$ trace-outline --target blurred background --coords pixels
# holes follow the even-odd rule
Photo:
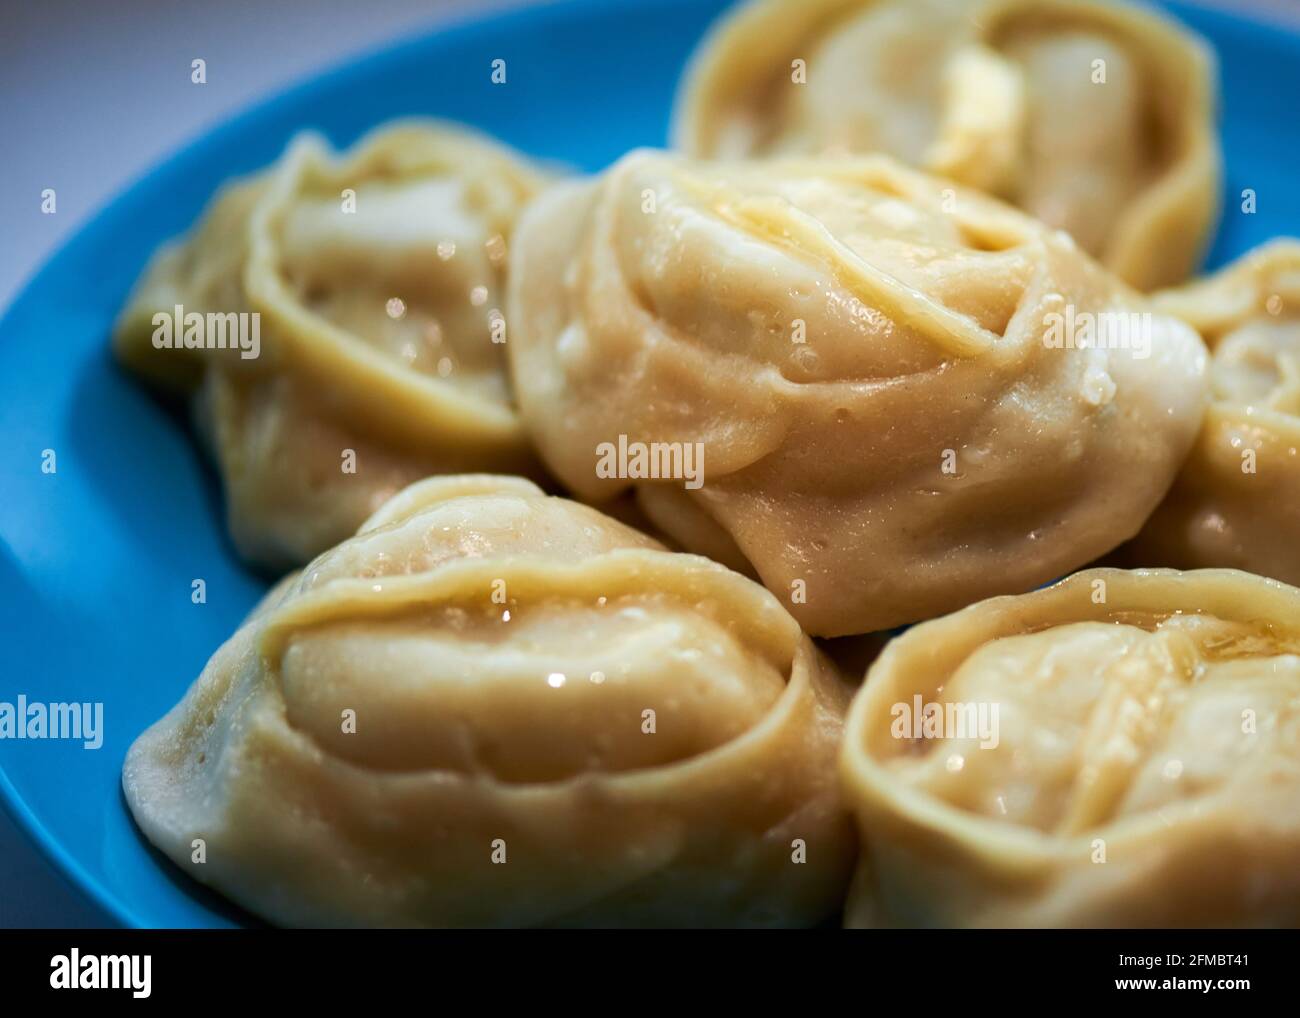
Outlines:
[[[0,42],[0,226],[0,310],[64,240],[123,188],[169,153],[240,110],[314,72],[389,41],[447,23],[550,0],[296,0],[114,0],[45,0],[41,3],[6,4]],[[0,927],[104,925],[104,917],[75,893],[32,848],[7,815],[0,810]],[[1187,3],[1233,10],[1239,14],[1300,26],[1300,0],[1183,0]],[[190,64],[196,57],[207,61],[207,83],[201,88],[189,84]],[[57,214],[40,214],[40,194],[47,187],[57,191]]]
[[[5,155],[0,161],[0,221],[6,228],[0,254],[0,308],[6,307],[24,281],[90,215],[166,155],[234,113],[320,69],[394,39],[453,20],[484,16],[511,7],[538,5],[538,0],[243,0],[43,0],[39,3],[5,3],[0,40],[0,118]],[[207,83],[200,88],[190,85],[190,63],[196,57],[207,61]],[[38,195],[47,187],[57,191],[57,214],[41,215]]]

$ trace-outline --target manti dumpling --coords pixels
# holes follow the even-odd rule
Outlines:
[[[504,368],[504,276],[509,241],[519,209],[542,185],[542,178],[511,152],[461,128],[411,121],[379,130],[342,157],[333,155],[317,135],[300,135],[270,171],[223,188],[189,238],[157,254],[118,323],[114,346],[121,361],[148,380],[191,397],[198,426],[224,480],[230,531],[243,557],[273,569],[298,565],[350,535],[389,495],[424,475],[486,469],[533,474],[537,469],[512,406]]]
[[[684,547],[760,577],[812,635],[859,634],[935,616],[993,594],[1025,591],[1077,568],[1133,536],[1166,492],[1199,427],[1206,393],[1204,345],[1189,325],[1161,314],[1079,250],[1072,240],[998,202],[909,170],[885,156],[706,164],[642,150],[625,157],[599,180],[561,184],[530,204],[515,233],[509,285],[510,357],[521,413],[549,468],[582,499],[601,502],[632,486],[653,525]]]
[[[466,476],[427,479],[400,492],[347,540],[280,584],[213,658],[179,705],[138,739],[128,754],[123,779],[128,804],[145,835],[189,873],[273,922],[292,925],[473,926],[582,925],[807,926],[839,913],[856,851],[851,821],[840,805],[835,764],[849,691],[778,602],[760,586],[704,558],[674,552],[586,506],[545,495],[523,478]],[[205,842],[206,862],[194,863],[194,840]]]
[[[1157,296],[1158,306],[1200,329],[1212,352],[1210,370],[1212,401],[1201,433],[1171,492],[1128,550],[1135,564],[1182,567],[1220,566],[1241,568],[1300,585],[1300,241],[1286,240],[1269,244],[1208,279]]]
[[[911,630],[887,645],[850,709],[841,764],[846,796],[859,821],[863,852],[845,913],[850,927],[1213,927],[1300,926],[1300,590],[1241,571],[1097,570],[1080,573],[1044,591],[990,600]]]
[[[701,46],[678,100],[676,139],[689,155],[711,157],[880,151],[1013,202],[1053,226],[1069,230],[1083,247],[1132,285],[1145,289],[1181,282],[1197,265],[1218,214],[1219,157],[1213,130],[1213,64],[1207,47],[1169,20],[1132,6],[1074,0],[756,0],[725,20]]]

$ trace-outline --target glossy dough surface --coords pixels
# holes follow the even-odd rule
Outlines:
[[[1086,563],[1131,536],[1165,493],[1200,424],[1206,383],[1204,346],[1190,327],[1157,313],[1144,320],[1149,349],[1069,349],[1051,345],[1051,316],[1144,315],[1151,306],[1095,264],[1066,236],[989,199],[905,169],[886,157],[705,165],[659,153],[637,151],[598,180],[557,186],[528,208],[516,233],[509,286],[510,354],[522,416],[549,468],[583,499],[608,500],[632,486],[653,524],[686,547],[757,575],[815,636],[859,633],[931,617],[995,593],[1024,591]],[[702,446],[702,487],[675,479],[597,475],[598,445],[628,443]]]
[[[191,397],[196,421],[224,480],[230,530],[242,556],[272,568],[296,566],[350,535],[389,495],[422,476],[480,468],[534,473],[536,468],[513,409],[504,365],[504,277],[509,241],[519,209],[541,186],[543,179],[512,153],[467,130],[415,121],[385,127],[338,157],[315,135],[301,135],[270,171],[223,189],[189,237],[157,254],[117,326],[115,349],[123,363],[150,381]],[[258,313],[261,350],[255,358],[229,349],[159,349],[154,342],[158,315],[180,306],[187,313]]]
[[[1180,316],[1202,332],[1213,353],[1210,369],[1212,400],[1202,431],[1175,485],[1130,549],[1134,564],[1191,567],[1218,566],[1240,568],[1300,585],[1300,384],[1300,242],[1283,239],[1259,249],[1208,279],[1156,296],[1164,311]]]
[[[128,804],[145,835],[187,872],[273,922],[292,925],[808,925],[837,912],[855,853],[851,825],[839,802],[834,763],[849,694],[831,667],[770,595],[751,581],[696,556],[675,553],[590,508],[548,496],[518,477],[465,476],[432,479],[403,490],[348,540],[281,583],[215,656],[178,706],[140,737],[129,752],[123,778]],[[194,838],[206,843],[206,863],[192,862]]]
[[[846,796],[859,821],[864,847],[845,917],[850,926],[1174,926],[1296,925],[1300,920],[1300,631],[1300,590],[1233,570],[1105,570],[1086,571],[1041,592],[991,600],[913,629],[887,646],[851,707],[841,762]],[[951,726],[926,736],[898,722],[917,698],[943,707],[998,708],[997,738]]]
[[[751,155],[882,152],[1011,201],[1053,226],[1069,230],[1082,246],[1128,282],[1145,290],[1182,281],[1196,266],[1217,216],[1219,158],[1213,134],[1213,69],[1208,49],[1170,21],[1130,6],[1060,0],[756,0],[725,19],[701,46],[678,99],[677,141],[689,155],[732,158]]]

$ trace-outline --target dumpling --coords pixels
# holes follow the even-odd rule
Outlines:
[[[315,135],[300,136],[271,171],[223,189],[189,238],[157,254],[119,321],[114,342],[118,358],[147,380],[192,398],[195,417],[224,481],[230,530],[242,556],[272,569],[298,565],[346,537],[391,494],[424,475],[482,469],[532,473],[537,470],[512,405],[504,364],[503,288],[509,239],[520,207],[542,186],[542,178],[509,151],[456,127],[415,122],[388,127],[361,141],[350,153],[336,158]]]
[[[583,500],[607,501],[631,486],[655,526],[686,548],[758,576],[814,636],[856,634],[931,617],[993,594],[1025,591],[1079,567],[1134,535],[1168,488],[1199,427],[1206,391],[1204,345],[1188,325],[1159,313],[1079,251],[1071,239],[999,203],[908,170],[884,156],[717,164],[646,151],[629,154],[597,181],[562,184],[537,199],[521,218],[512,253],[507,311],[512,331],[508,350],[521,413],[548,467]]]
[[[1131,284],[1144,290],[1180,282],[1195,268],[1218,213],[1219,156],[1213,130],[1213,66],[1208,47],[1170,21],[1135,7],[1057,0],[756,0],[722,22],[696,55],[678,101],[676,139],[687,154],[701,157],[879,151],[1011,201],[1050,225],[1070,231],[1082,247]]]
[[[1300,590],[1239,571],[1098,570],[1080,573],[1044,591],[987,601],[909,631],[888,644],[850,708],[841,763],[846,796],[859,821],[863,852],[844,916],[849,927],[1300,926],[1300,608]]]
[[[281,583],[211,661],[179,705],[135,741],[122,776],[128,805],[146,836],[190,874],[272,921],[290,925],[807,925],[839,912],[855,853],[851,822],[839,803],[835,762],[849,692],[791,618],[762,587],[703,558],[672,552],[593,509],[550,496],[519,477],[467,476],[430,479],[403,490],[346,541]]]
[[[1264,246],[1213,277],[1155,297],[1160,307],[1200,329],[1213,354],[1210,369],[1212,403],[1190,457],[1166,499],[1127,551],[1135,564],[1190,567],[1209,566],[1237,567],[1300,585],[1300,390],[1300,241],[1286,240]]]

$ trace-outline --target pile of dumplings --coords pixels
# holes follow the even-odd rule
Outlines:
[[[567,178],[462,127],[428,121],[386,125],[342,153],[305,134],[267,171],[223,188],[190,234],[156,255],[119,320],[113,348],[131,372],[182,399],[222,480],[232,544],[251,566],[283,576],[168,714],[139,736],[124,763],[124,793],[141,832],[187,873],[270,922],[303,926],[1300,926],[1300,528],[1300,242],[1279,239],[1209,278],[1193,279],[1220,212],[1214,64],[1204,44],[1161,15],[1100,0],[753,0],[725,16],[691,60],[676,104],[673,151],[635,150],[592,179]],[[257,316],[261,350],[159,339],[160,321],[180,312]]]

